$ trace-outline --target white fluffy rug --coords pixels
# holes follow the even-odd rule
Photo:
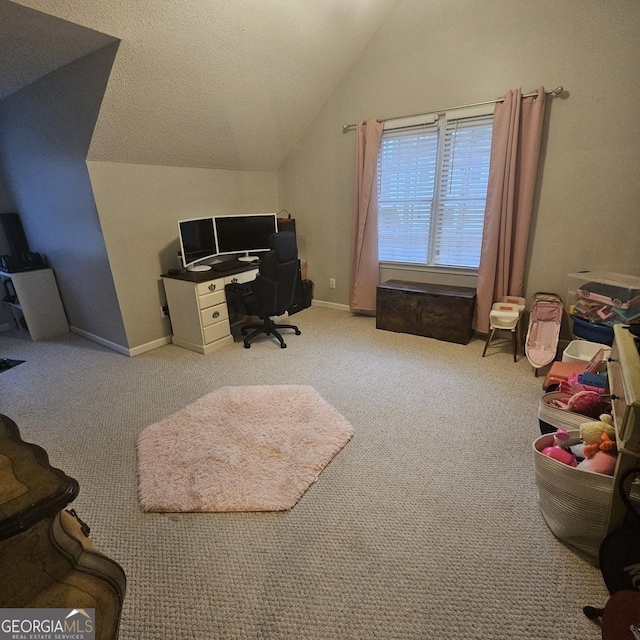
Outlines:
[[[139,497],[143,511],[173,512],[228,511],[278,511],[292,508],[330,461],[352,437],[354,431],[346,419],[310,386],[293,385],[265,386],[223,387],[203,397],[176,413],[146,428],[138,439]]]

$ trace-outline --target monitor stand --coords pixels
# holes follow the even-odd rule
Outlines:
[[[194,265],[187,268],[187,271],[192,272],[203,272],[211,270],[213,268],[209,265]]]
[[[252,256],[248,254],[248,252],[243,255],[240,256],[236,259],[240,262],[248,262],[248,263],[260,261],[258,256]]]

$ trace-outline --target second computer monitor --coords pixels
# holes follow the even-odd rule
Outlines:
[[[246,257],[250,253],[265,251],[269,250],[269,237],[277,231],[277,214],[273,213],[264,214],[247,214],[224,216],[215,216],[214,221],[219,254],[234,254],[243,253]]]

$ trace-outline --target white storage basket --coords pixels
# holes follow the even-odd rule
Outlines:
[[[560,539],[592,556],[597,557],[600,544],[606,534],[608,515],[613,493],[613,477],[569,466],[541,453],[542,449],[553,444],[553,434],[545,434],[536,439],[533,444],[534,467],[539,499],[539,508],[550,530]],[[569,443],[576,443],[580,441],[578,430],[568,430],[570,437]]]
[[[582,363],[581,362],[587,363],[596,356],[600,349],[603,349],[603,359],[610,357],[611,349],[608,345],[582,340],[572,340],[563,352],[562,358],[562,362]]]
[[[567,400],[571,395],[560,392],[551,392],[543,395],[539,401],[538,418],[539,418],[541,431],[548,433],[551,429],[546,429],[545,424],[551,427],[567,429],[567,431],[574,430],[579,431],[581,424],[595,420],[593,418],[576,413],[560,409],[552,405],[552,400]]]

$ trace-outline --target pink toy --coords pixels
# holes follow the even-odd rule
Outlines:
[[[578,468],[589,471],[612,476],[614,473],[617,460],[617,455],[603,451],[597,451],[592,457],[583,459],[578,465]]]
[[[603,412],[603,403],[600,394],[592,391],[583,390],[573,394],[567,401],[559,400],[554,400],[554,405],[561,409],[566,410],[586,416],[596,418]]]
[[[569,435],[565,429],[558,429],[554,435],[554,445],[542,449],[541,453],[569,466],[574,467],[578,466],[576,456],[569,451],[563,448],[562,445],[564,443],[569,439]]]
[[[595,392],[601,395],[604,393],[604,388],[602,388],[580,383],[578,378],[579,374],[573,374],[560,383],[557,390],[566,393],[573,394],[582,391],[590,391]]]

